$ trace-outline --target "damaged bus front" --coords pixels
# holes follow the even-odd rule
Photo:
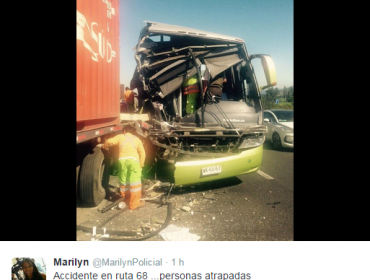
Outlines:
[[[148,117],[141,127],[145,132],[145,145],[148,156],[143,172],[144,177],[153,176],[157,179],[169,182],[174,186],[186,186],[257,171],[261,165],[266,128],[263,124],[263,112],[261,102],[260,90],[277,85],[274,62],[269,55],[249,55],[243,40],[234,37],[183,27],[146,21],[146,25],[141,31],[135,54],[137,65],[130,85],[131,89],[137,88],[139,93],[141,113]],[[256,58],[260,59],[266,79],[266,85],[259,87],[251,60]],[[223,97],[210,95],[210,85],[221,72],[224,78],[223,89]],[[196,77],[200,94],[195,97],[184,93],[184,83],[190,77]],[[193,111],[189,112],[187,105],[191,101],[194,105]]]

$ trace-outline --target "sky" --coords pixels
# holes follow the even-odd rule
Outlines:
[[[293,0],[174,0],[120,0],[120,83],[129,86],[136,66],[133,49],[138,41],[141,28],[145,26],[144,20],[187,27],[237,37],[244,40],[249,55],[256,54],[267,54],[271,56],[275,64],[277,79],[277,89],[293,86]],[[266,83],[260,81],[262,71],[253,63],[257,76],[260,87]]]

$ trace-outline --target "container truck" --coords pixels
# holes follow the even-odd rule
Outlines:
[[[120,119],[120,97],[119,32],[119,0],[77,0],[76,35],[77,35],[76,46],[76,140],[76,193],[81,203],[87,206],[96,206],[104,199],[109,179],[111,162],[109,157],[104,155],[101,149],[97,145],[123,129]]]

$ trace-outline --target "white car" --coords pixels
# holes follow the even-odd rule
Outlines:
[[[288,148],[294,148],[294,130],[293,126],[294,122],[294,117],[293,110],[281,109],[272,109],[270,110],[264,110],[264,123],[267,127],[268,131],[265,136],[267,141],[271,141],[275,149]]]

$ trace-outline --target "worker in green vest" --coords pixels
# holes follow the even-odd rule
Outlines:
[[[187,114],[191,114],[195,112],[197,108],[197,101],[199,98],[199,93],[200,93],[198,81],[197,77],[197,73],[184,81],[183,86],[183,94],[187,96],[186,105],[186,112]]]

